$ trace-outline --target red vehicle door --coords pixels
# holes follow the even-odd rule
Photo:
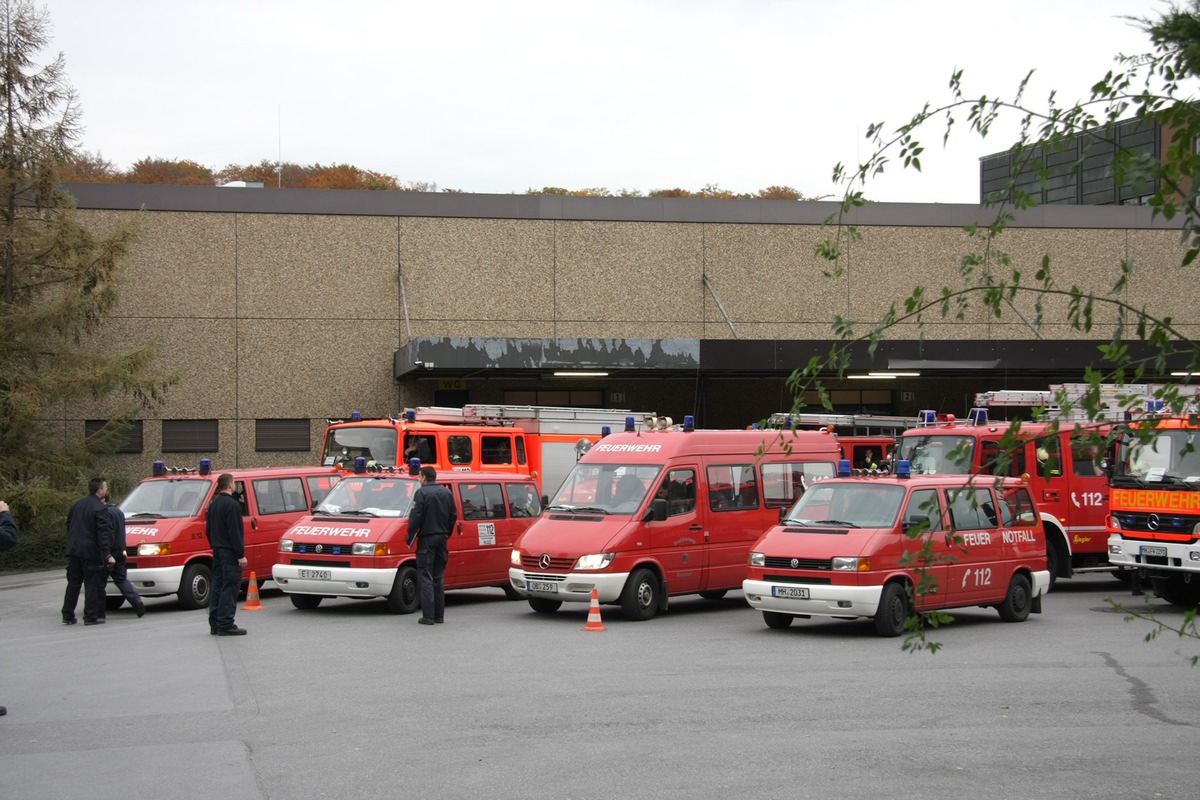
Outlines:
[[[652,547],[663,567],[669,594],[693,593],[704,588],[705,570],[708,562],[703,509],[698,507],[696,495],[698,468],[696,464],[686,465],[673,465],[664,472],[649,500],[661,499],[667,501],[668,517],[662,521],[651,521],[648,525]]]
[[[257,577],[264,580],[270,577],[272,567],[276,561],[279,542],[285,532],[301,517],[309,513],[309,503],[304,478],[300,476],[252,478],[247,482],[235,481],[235,495],[243,506],[244,537],[247,563],[243,576],[247,581],[252,570]]]

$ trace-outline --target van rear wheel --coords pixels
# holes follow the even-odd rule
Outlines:
[[[1154,592],[1169,604],[1186,609],[1194,608],[1200,605],[1200,581],[1185,582],[1183,575],[1173,575],[1166,577],[1154,577],[1151,581]]]
[[[620,602],[624,618],[634,621],[645,621],[654,617],[658,608],[660,585],[656,575],[650,570],[645,568],[640,568],[631,575],[622,592]]]
[[[720,590],[710,590],[699,592],[699,596],[705,599],[712,600],[721,600],[727,593],[728,589],[722,589]]]
[[[315,609],[320,605],[323,596],[296,594],[290,594],[290,598],[292,603],[295,608],[303,610],[310,610]]]
[[[781,629],[788,628],[791,624],[793,619],[793,615],[776,612],[762,611],[763,618],[766,625],[772,629]]]
[[[905,621],[909,614],[909,604],[907,591],[903,585],[898,582],[891,582],[884,587],[874,621],[877,634],[886,637],[893,637],[898,636],[903,632]]]
[[[409,564],[399,568],[391,591],[387,597],[387,604],[389,612],[396,614],[410,614],[417,610],[420,604],[417,571],[413,565]]]
[[[1017,573],[1012,577],[1004,601],[997,606],[1001,619],[1006,622],[1020,622],[1025,620],[1029,615],[1032,603],[1032,592],[1029,577],[1022,573]]]

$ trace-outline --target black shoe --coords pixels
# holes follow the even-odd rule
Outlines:
[[[138,602],[135,607],[136,616],[139,618],[143,617],[145,613],[145,607],[143,602]]]
[[[220,629],[216,631],[216,635],[221,636],[238,636],[247,634],[247,630],[245,628],[241,628],[236,626],[226,629]]]
[[[7,711],[6,707],[2,706],[0,706],[0,716],[2,716],[6,715]]]
[[[73,625],[77,623],[77,618],[71,617],[73,618],[63,618],[61,622],[65,625]]]
[[[443,624],[444,622],[444,618],[436,618],[435,617],[434,622],[438,624]]]
[[[421,617],[423,618],[419,618],[418,623],[424,625],[431,625],[435,624],[435,620],[428,618]]]
[[[103,618],[99,618],[94,620],[84,620],[84,625],[87,626],[105,624],[106,620]]]

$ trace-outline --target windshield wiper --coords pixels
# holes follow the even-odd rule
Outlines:
[[[596,513],[608,515],[610,512],[603,508],[592,506],[549,505],[546,510],[557,511],[565,511],[569,513]]]
[[[140,512],[128,515],[126,515],[130,518],[163,518],[164,515],[156,512]]]
[[[348,509],[338,512],[343,515],[351,515],[375,517],[378,515],[368,510],[358,509]]]
[[[860,527],[851,522],[833,519],[828,519],[824,520],[820,520],[814,521],[810,524],[817,525],[827,525],[842,526],[850,528],[856,528]]]

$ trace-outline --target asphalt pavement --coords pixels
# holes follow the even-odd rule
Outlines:
[[[1190,665],[1200,641],[1167,634],[1147,643],[1145,623],[1127,621],[1103,601],[1110,596],[1140,610],[1147,605],[1106,574],[1059,582],[1039,614],[1020,624],[1002,623],[994,609],[964,609],[953,625],[932,635],[943,647],[938,653],[903,653],[901,639],[879,639],[868,621],[799,620],[786,630],[769,630],[737,591],[718,601],[683,597],[653,621],[628,623],[611,605],[600,608],[605,631],[585,631],[586,604],[543,616],[495,589],[449,593],[445,625],[418,626],[416,616],[392,616],[381,601],[326,600],[316,611],[300,611],[268,583],[259,610],[238,610],[245,637],[210,637],[205,611],[183,611],[173,598],[148,599],[144,619],[127,608],[110,612],[105,626],[61,625],[62,572],[0,575],[0,705],[0,799],[133,798],[523,798],[869,798],[949,800],[1025,797],[1193,800],[1200,795],[1193,766],[1200,741],[1200,668]],[[1178,624],[1183,614],[1167,607],[1162,618]]]

